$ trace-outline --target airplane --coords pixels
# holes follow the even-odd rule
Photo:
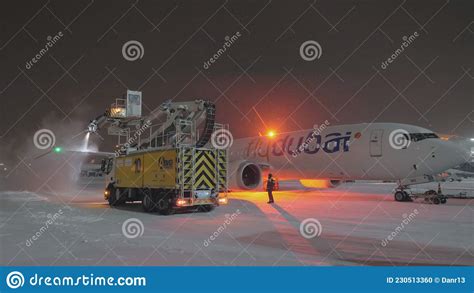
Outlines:
[[[268,135],[239,139],[234,140],[228,151],[229,161],[229,186],[231,190],[262,190],[264,173],[272,173],[282,180],[298,179],[304,185],[311,187],[335,187],[345,180],[372,180],[397,181],[399,186],[395,193],[395,201],[409,201],[409,195],[404,191],[408,186],[433,181],[435,175],[467,161],[469,153],[458,144],[440,139],[433,131],[413,125],[394,123],[367,123],[332,126],[326,121],[321,125],[309,130],[281,133],[272,132]]]
[[[329,188],[336,187],[344,181],[365,180],[398,181],[394,196],[396,201],[407,201],[411,198],[405,190],[411,185],[435,181],[438,174],[468,161],[470,152],[459,144],[442,139],[432,131],[413,125],[394,123],[367,123],[333,126],[326,122],[319,126],[315,125],[313,129],[282,133],[273,132],[267,135],[233,140],[228,150],[228,187],[232,190],[262,190],[266,173],[273,173],[280,181],[298,179],[303,186]],[[111,157],[116,153],[106,152],[90,152],[96,155]]]

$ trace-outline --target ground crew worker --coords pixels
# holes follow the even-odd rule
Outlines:
[[[110,179],[110,181],[108,185],[107,184],[106,190],[108,190],[111,194],[114,188],[115,181],[114,180],[112,176]]]
[[[267,189],[269,200],[268,202],[269,204],[274,203],[273,195],[272,192],[274,188],[275,184],[275,181],[271,173],[268,176],[267,185]]]

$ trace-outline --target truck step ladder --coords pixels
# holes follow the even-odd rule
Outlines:
[[[195,148],[182,146],[180,149],[178,159],[178,171],[181,173],[177,176],[180,180],[179,184],[181,188],[181,194],[183,197],[185,193],[190,193],[191,199],[194,192],[195,164]]]

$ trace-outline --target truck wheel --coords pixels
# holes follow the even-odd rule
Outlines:
[[[167,196],[165,196],[158,200],[157,205],[158,212],[162,215],[168,215],[172,214],[173,210],[172,203],[171,205],[170,198]]]
[[[123,203],[122,199],[123,195],[123,190],[119,188],[114,188],[116,189],[111,190],[111,194],[109,196],[108,201],[110,206],[117,206]]]
[[[441,203],[444,204],[448,201],[447,200],[446,198],[441,198]]]
[[[395,192],[394,197],[395,200],[400,202],[404,201],[405,197],[405,196],[404,192],[400,191],[396,191],[398,192]]]
[[[436,197],[434,198],[433,199],[433,203],[437,205],[440,204],[440,199]]]
[[[148,212],[152,212],[156,211],[157,205],[156,201],[155,203],[155,199],[152,195],[152,192],[149,190],[144,190],[143,193],[142,205],[145,211]]]

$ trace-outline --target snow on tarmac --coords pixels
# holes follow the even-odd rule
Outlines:
[[[333,189],[286,191],[275,192],[276,203],[269,206],[265,192],[231,192],[229,205],[219,207],[210,213],[196,212],[182,212],[169,216],[144,213],[139,202],[111,209],[103,199],[100,184],[67,193],[37,193],[16,191],[0,192],[0,257],[2,265],[249,265],[470,265],[474,262],[472,245],[473,241],[473,199],[449,199],[445,205],[436,205],[419,202],[394,202],[392,194],[393,184],[347,183]],[[304,221],[314,224],[306,230],[300,230],[300,224]]]

